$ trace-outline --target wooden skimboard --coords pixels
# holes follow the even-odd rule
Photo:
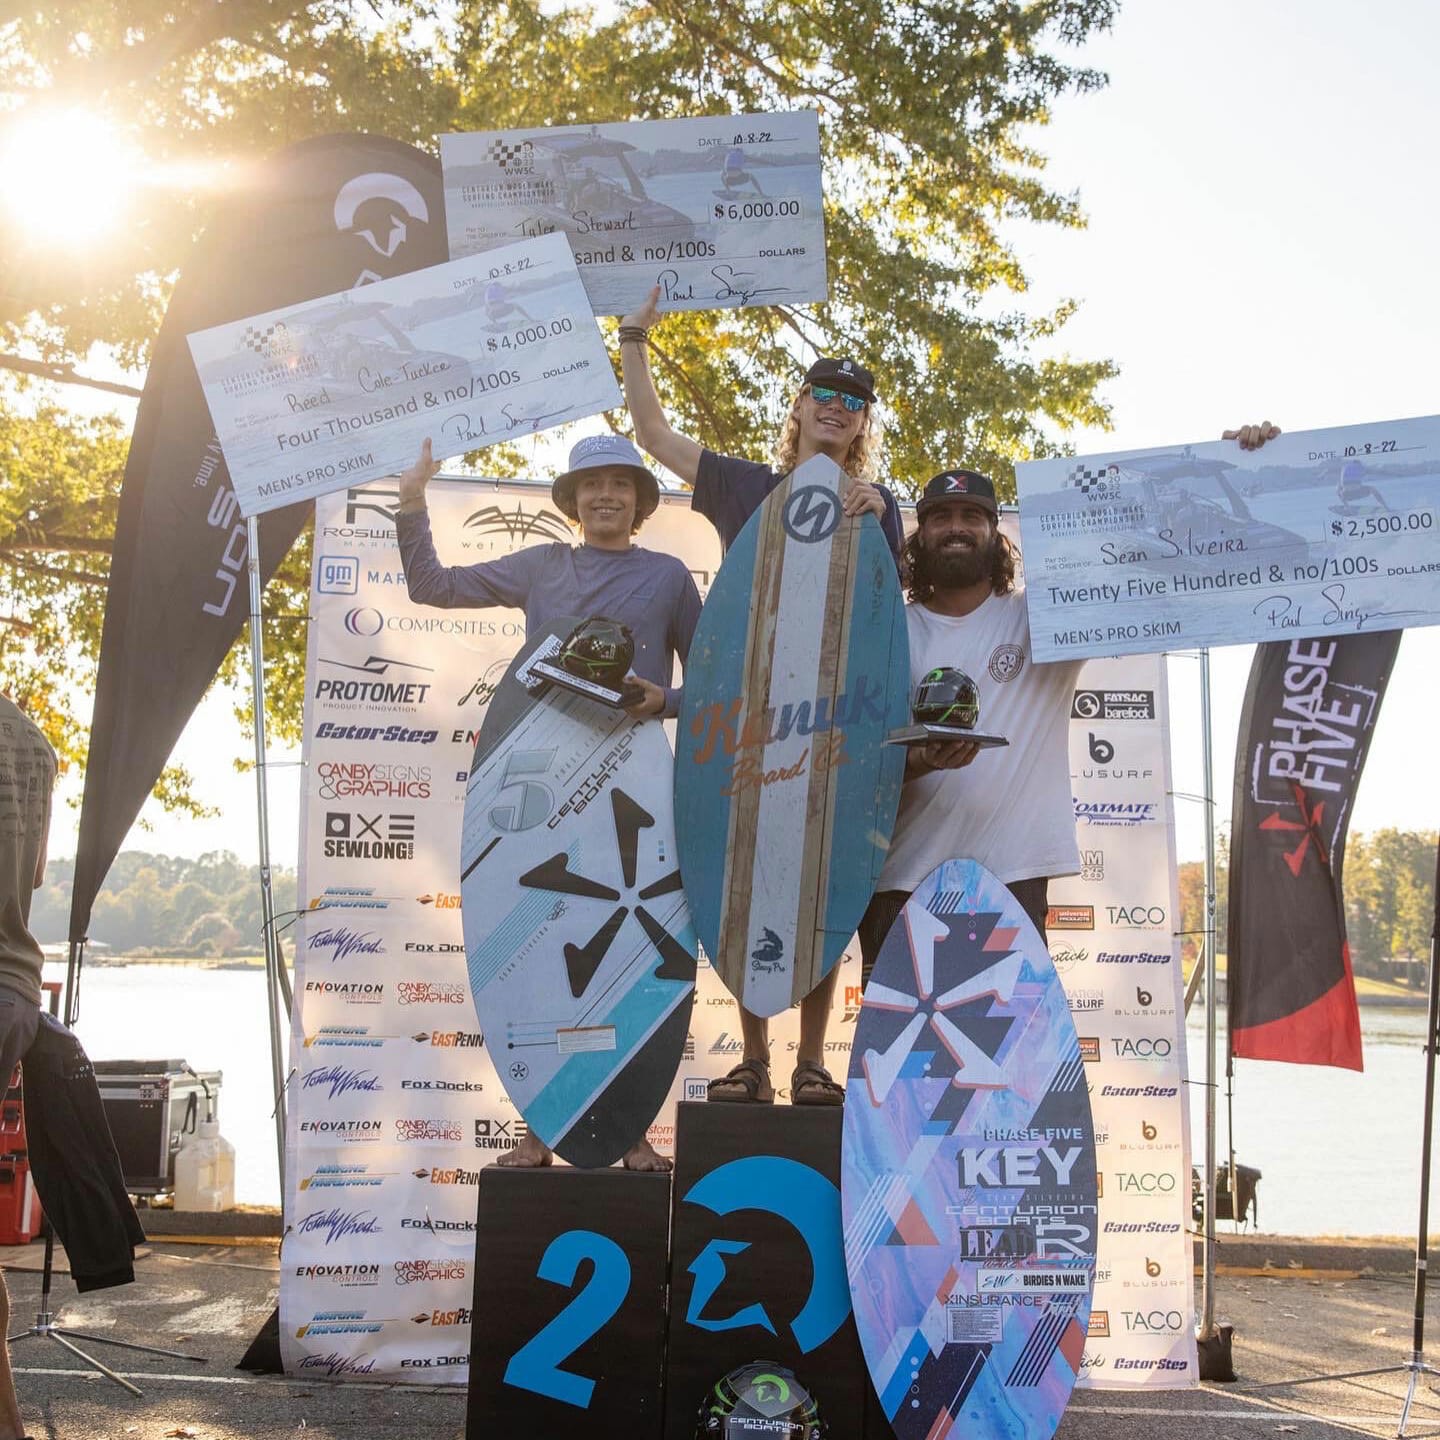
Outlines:
[[[1089,1319],[1098,1229],[1096,1159],[1088,1087],[1067,1000],[1045,947],[1020,905],[994,876],[972,860],[942,864],[923,881],[889,932],[863,996],[848,1072],[842,1139],[842,1210],[847,1271],[859,1336],[875,1390],[899,1440],[939,1440],[951,1433],[995,1440],[1048,1440],[1059,1422],[1080,1366]]]
[[[672,810],[672,758],[662,727],[552,685],[536,698],[517,677],[537,654],[549,654],[578,621],[561,618],[528,638],[495,693],[479,736],[467,786],[461,842],[462,920],[472,996],[496,1071],[532,1131],[572,1165],[609,1166],[643,1136],[673,1082],[686,1038],[693,995],[697,947],[677,866]]]
[[[677,740],[675,808],[681,867],[697,933],[724,983],[755,1015],[772,1016],[804,997],[831,969],[855,933],[885,859],[898,803],[905,752],[882,744],[886,733],[909,721],[908,634],[895,564],[878,523],[871,515],[849,520],[840,512],[841,487],[852,483],[831,460],[816,456],[773,491],[732,544],[709,592],[689,653]]]

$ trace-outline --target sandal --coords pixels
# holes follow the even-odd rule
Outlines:
[[[774,1094],[767,1062],[759,1060],[746,1060],[736,1065],[725,1076],[709,1082],[707,1086],[707,1100],[713,1103],[744,1103],[773,1104]],[[717,1094],[717,1086],[736,1085],[743,1088],[744,1094]]]
[[[812,1062],[800,1061],[795,1067],[791,1080],[791,1105],[839,1106],[843,1104],[845,1096],[844,1087],[836,1082],[825,1067]]]

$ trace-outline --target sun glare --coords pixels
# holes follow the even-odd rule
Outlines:
[[[79,108],[60,111],[33,111],[18,115],[0,134],[0,199],[12,223],[37,242],[75,252],[104,242],[126,216],[141,178],[141,155],[106,118]]]

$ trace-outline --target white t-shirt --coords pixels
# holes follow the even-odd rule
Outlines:
[[[917,603],[907,607],[912,686],[930,669],[947,664],[961,669],[977,683],[980,696],[979,730],[1006,736],[1010,745],[982,750],[968,767],[921,776],[904,785],[892,844],[877,889],[912,892],[935,866],[950,858],[976,859],[1005,882],[1078,873],[1080,869],[1069,770],[1068,725],[1072,695],[1082,663],[1033,664],[1023,589],[1003,596],[990,595],[973,613],[959,618],[940,615]]]

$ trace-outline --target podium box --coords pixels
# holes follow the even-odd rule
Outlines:
[[[841,1108],[682,1102],[678,1109],[671,1229],[670,1307],[666,1353],[665,1440],[691,1440],[702,1401],[718,1379],[740,1364],[768,1359],[790,1368],[817,1398],[830,1440],[864,1440],[867,1377],[852,1314],[844,1268],[839,1191]]]
[[[524,1436],[526,1440],[574,1440],[575,1435],[622,1435],[639,1440],[660,1440],[670,1176],[613,1169],[511,1169],[491,1165],[482,1171],[478,1191],[477,1252],[485,1262],[476,1267],[466,1440],[493,1440],[497,1436]]]

